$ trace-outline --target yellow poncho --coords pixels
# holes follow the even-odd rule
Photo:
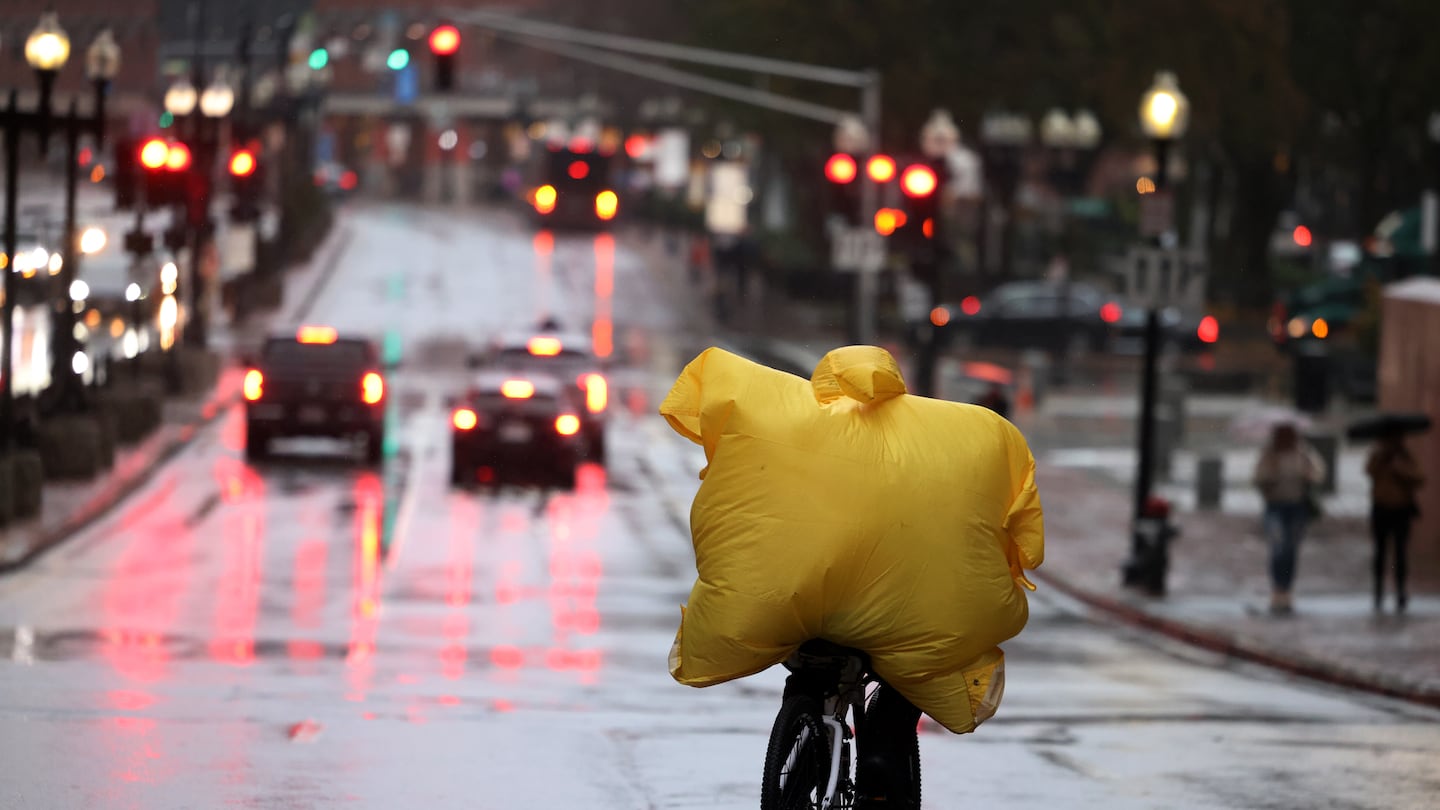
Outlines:
[[[707,686],[756,673],[783,661],[806,639],[821,638],[867,651],[876,673],[951,732],[966,733],[992,714],[1003,690],[1003,656],[996,645],[1020,632],[1028,618],[1024,571],[1043,561],[1042,511],[1034,480],[1034,460],[1021,433],[1008,422],[985,408],[909,395],[892,356],[876,346],[850,346],[826,354],[809,382],[712,347],[688,364],[659,409],[675,430],[704,447],[708,465],[692,507],[691,524],[698,574],[671,653],[671,673],[681,684]]]

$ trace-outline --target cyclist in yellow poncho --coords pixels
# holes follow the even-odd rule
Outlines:
[[[808,639],[821,638],[868,652],[874,671],[899,694],[888,696],[890,715],[913,725],[922,710],[954,733],[967,733],[994,713],[1003,691],[1003,655],[996,645],[1020,632],[1028,618],[1025,571],[1043,561],[1043,525],[1032,456],[1019,430],[987,408],[908,395],[894,358],[876,346],[849,346],[827,353],[808,382],[716,348],[707,349],[686,367],[659,409],[674,429],[704,447],[707,463],[692,509],[691,526],[698,574],[671,651],[670,672],[682,684],[705,687],[758,672],[783,661]]]

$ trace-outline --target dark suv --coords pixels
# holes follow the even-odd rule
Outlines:
[[[385,384],[375,346],[368,339],[342,338],[330,327],[302,327],[294,337],[271,337],[244,378],[243,392],[246,403],[246,456],[255,460],[267,456],[270,439],[287,436],[349,437],[359,433],[367,436],[366,457],[371,465],[380,462],[384,436]]]

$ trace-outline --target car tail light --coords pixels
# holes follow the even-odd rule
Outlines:
[[[1119,321],[1123,314],[1123,308],[1117,303],[1112,301],[1107,303],[1102,306],[1099,313],[1102,320],[1106,323],[1113,324]]]
[[[564,436],[572,436],[579,432],[580,426],[580,421],[578,417],[572,414],[564,414],[557,417],[555,423],[556,432]]]
[[[455,410],[452,416],[452,423],[455,428],[462,431],[468,431],[473,429],[478,426],[479,421],[477,413],[473,410],[468,408],[460,408]]]
[[[527,351],[534,356],[544,356],[546,357],[559,355],[563,347],[562,343],[558,338],[537,336],[530,339],[527,343]]]
[[[981,310],[981,300],[976,296],[972,295],[964,298],[961,302],[961,310],[965,315],[970,316],[978,314]]]
[[[592,413],[601,413],[606,409],[608,402],[608,382],[602,374],[592,373],[582,376],[583,386],[586,393],[586,401],[587,409]]]
[[[362,379],[362,398],[365,403],[371,405],[378,404],[384,397],[384,381],[380,374],[375,372],[367,372]]]
[[[528,399],[534,395],[535,389],[533,383],[527,380],[506,380],[501,387],[501,392],[504,397],[510,399]]]
[[[616,216],[618,209],[618,197],[614,191],[610,190],[603,190],[596,195],[595,202],[595,211],[597,216],[602,220],[607,221],[612,219]]]
[[[1219,333],[1219,329],[1218,322],[1214,316],[1206,315],[1200,322],[1197,328],[1197,336],[1200,341],[1207,344],[1213,344],[1218,341]]]
[[[323,326],[302,326],[297,332],[297,341],[306,344],[334,344],[338,338],[338,333],[334,328]]]
[[[257,369],[251,369],[246,372],[243,383],[243,392],[244,398],[248,401],[257,401],[263,396],[263,386],[264,380],[262,372]]]
[[[538,214],[547,215],[553,212],[557,204],[558,194],[555,187],[547,184],[536,189],[533,194],[533,204]]]

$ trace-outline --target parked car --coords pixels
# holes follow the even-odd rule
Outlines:
[[[1131,353],[1142,348],[1146,318],[1145,309],[1083,281],[1066,284],[1044,281],[1021,281],[1004,284],[981,296],[969,296],[947,308],[952,341],[965,345],[1014,349],[1039,349],[1074,356],[1091,351]],[[1184,350],[1203,350],[1219,340],[1219,326],[1213,316],[1187,311],[1178,307],[1165,307],[1161,312],[1162,335],[1167,345]]]

